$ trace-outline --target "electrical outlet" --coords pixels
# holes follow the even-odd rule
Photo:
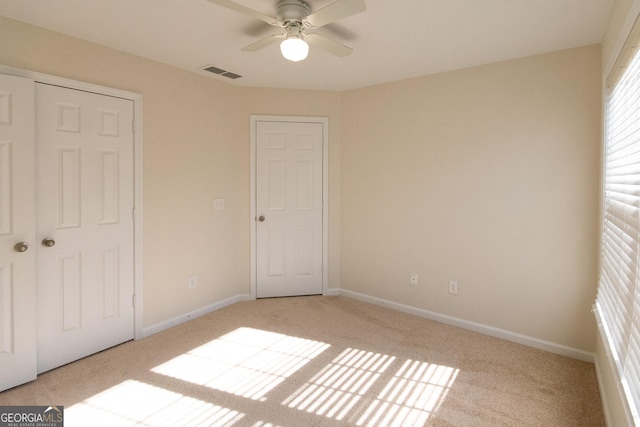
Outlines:
[[[451,280],[449,283],[449,293],[453,295],[457,295],[458,293],[458,282],[456,281]]]
[[[213,203],[214,211],[224,210],[225,206],[225,199],[223,198],[217,198],[213,200]]]
[[[188,289],[195,289],[197,286],[197,277],[195,276],[193,276],[188,278]]]
[[[410,285],[413,286],[417,286],[418,284],[418,274],[416,273],[411,273],[410,278]]]

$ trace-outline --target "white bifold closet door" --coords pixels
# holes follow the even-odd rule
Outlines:
[[[133,174],[134,156],[133,101],[120,98],[39,83],[30,79],[0,74],[0,373],[0,391],[34,379],[40,373],[131,339],[134,335]]]
[[[133,101],[61,87],[37,83],[36,88],[36,151],[37,311],[38,372],[42,372],[131,339],[134,335],[133,180],[134,151],[133,142]]]
[[[36,275],[34,175],[34,89],[33,80],[0,74],[0,391],[7,389],[36,378]]]

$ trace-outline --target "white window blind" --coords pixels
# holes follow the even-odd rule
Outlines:
[[[640,426],[640,202],[640,55],[634,40],[630,39],[620,56],[626,59],[620,64],[616,63],[615,78],[609,79],[610,91],[606,99],[603,227],[600,280],[596,304],[596,312],[602,332],[606,338],[610,355],[617,369],[621,386],[627,399],[629,410],[636,425]],[[639,27],[637,23],[632,34],[638,34]]]

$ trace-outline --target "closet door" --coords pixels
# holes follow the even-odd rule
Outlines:
[[[35,269],[37,243],[35,239],[34,158],[34,85],[33,80],[0,74],[0,374],[0,391],[36,379],[36,314]]]
[[[125,99],[52,85],[36,83],[36,184],[38,252],[37,259],[37,314],[38,372],[43,372],[132,339],[134,335],[133,180],[133,101]]]

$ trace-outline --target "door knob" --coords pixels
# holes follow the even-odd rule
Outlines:
[[[55,244],[56,243],[54,239],[48,237],[42,240],[42,245],[46,247],[53,247]]]
[[[28,247],[28,244],[25,242],[19,242],[14,245],[14,250],[18,252],[23,252],[27,251]]]
[[[261,217],[260,215],[258,219],[260,222],[264,222],[265,218],[262,214]]]

